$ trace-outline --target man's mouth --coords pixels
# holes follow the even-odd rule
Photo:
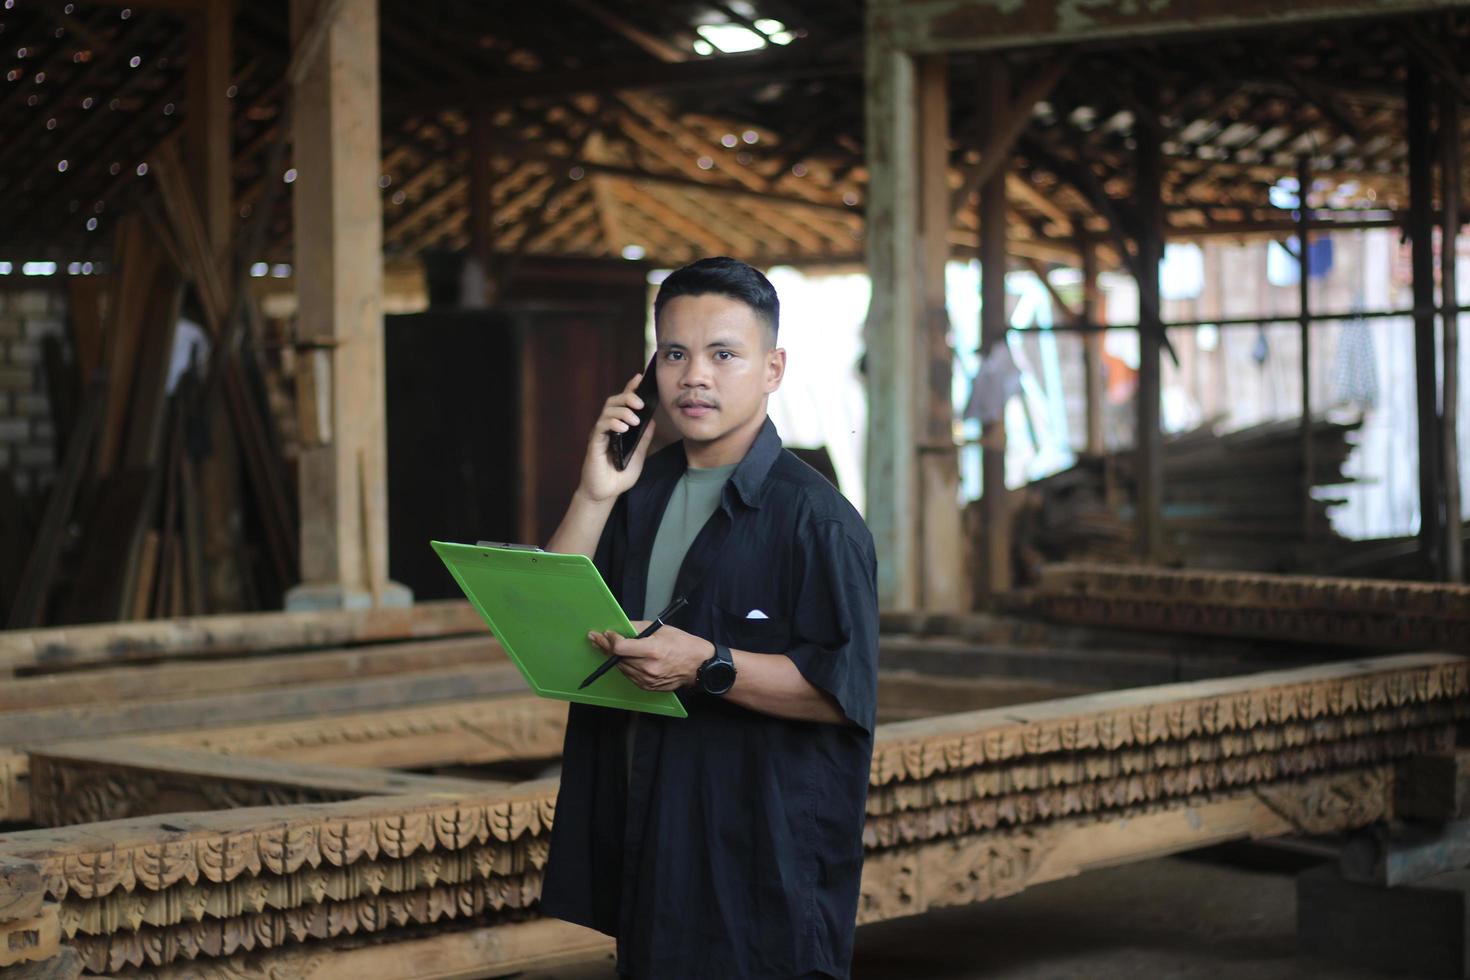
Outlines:
[[[715,406],[711,403],[699,401],[691,400],[680,402],[678,406],[681,412],[687,416],[696,417],[701,417],[714,410]]]

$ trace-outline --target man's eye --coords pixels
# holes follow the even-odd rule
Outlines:
[[[668,351],[665,356],[666,360],[673,361],[678,359],[681,357],[681,353],[677,351]]]
[[[723,360],[727,360],[734,356],[732,351],[719,351],[715,354],[717,358]]]

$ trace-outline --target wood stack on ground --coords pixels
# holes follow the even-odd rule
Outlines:
[[[0,527],[6,551],[22,557],[19,571],[0,576],[0,612],[9,628],[223,612],[207,585],[207,561],[236,564],[242,588],[230,608],[262,608],[275,604],[297,577],[295,495],[258,372],[241,344],[260,316],[239,277],[229,282],[208,250],[198,208],[171,143],[155,151],[154,168],[163,200],[120,219],[115,255],[104,291],[87,282],[73,290],[71,321],[73,360],[48,365],[61,466],[41,513],[33,522],[14,512]],[[206,497],[205,472],[226,453],[240,455],[240,506],[211,514]],[[214,352],[206,359],[193,349],[181,374],[175,361],[184,356],[175,340],[188,295]],[[228,554],[207,556],[206,541],[224,523],[233,543]],[[227,417],[228,445],[216,445],[214,420],[221,412]]]
[[[1309,504],[1302,494],[1303,466],[1298,422],[1276,421],[1220,435],[1208,425],[1163,442],[1165,563],[1184,567],[1286,572],[1314,566],[1325,555],[1347,548],[1347,541],[1333,530],[1327,511],[1338,500],[1314,494]],[[1083,459],[1068,469],[1032,483],[1019,493],[1011,539],[1018,583],[1035,582],[1042,564],[1061,561],[1137,562],[1139,553],[1134,520],[1134,455],[1131,451]],[[1354,446],[1347,437],[1362,424],[1317,419],[1312,423],[1313,488],[1351,483],[1342,470]]]

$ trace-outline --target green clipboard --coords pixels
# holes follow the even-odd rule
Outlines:
[[[430,541],[433,548],[533,689],[543,697],[683,718],[688,715],[675,693],[643,691],[617,670],[611,670],[583,691],[577,689],[580,683],[606,659],[586,638],[589,631],[613,630],[631,638],[636,632],[589,557],[524,549]]]

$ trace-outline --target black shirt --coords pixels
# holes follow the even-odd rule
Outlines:
[[[807,680],[833,696],[852,724],[844,726],[778,719],[689,688],[678,692],[690,717],[640,716],[629,777],[625,749],[626,711],[571,704],[551,846],[541,897],[544,912],[618,937],[618,968],[639,978],[791,978],[814,973],[848,976],[863,856],[862,835],[875,720],[878,620],[873,539],[855,509],[821,476],[785,450],[769,419],[723,491],[721,504],[688,549],[674,591],[690,601],[671,624],[738,650],[788,655]],[[618,500],[597,549],[595,563],[624,609],[642,610],[650,553],[663,510],[687,463],[681,442],[650,457],[637,484]]]

